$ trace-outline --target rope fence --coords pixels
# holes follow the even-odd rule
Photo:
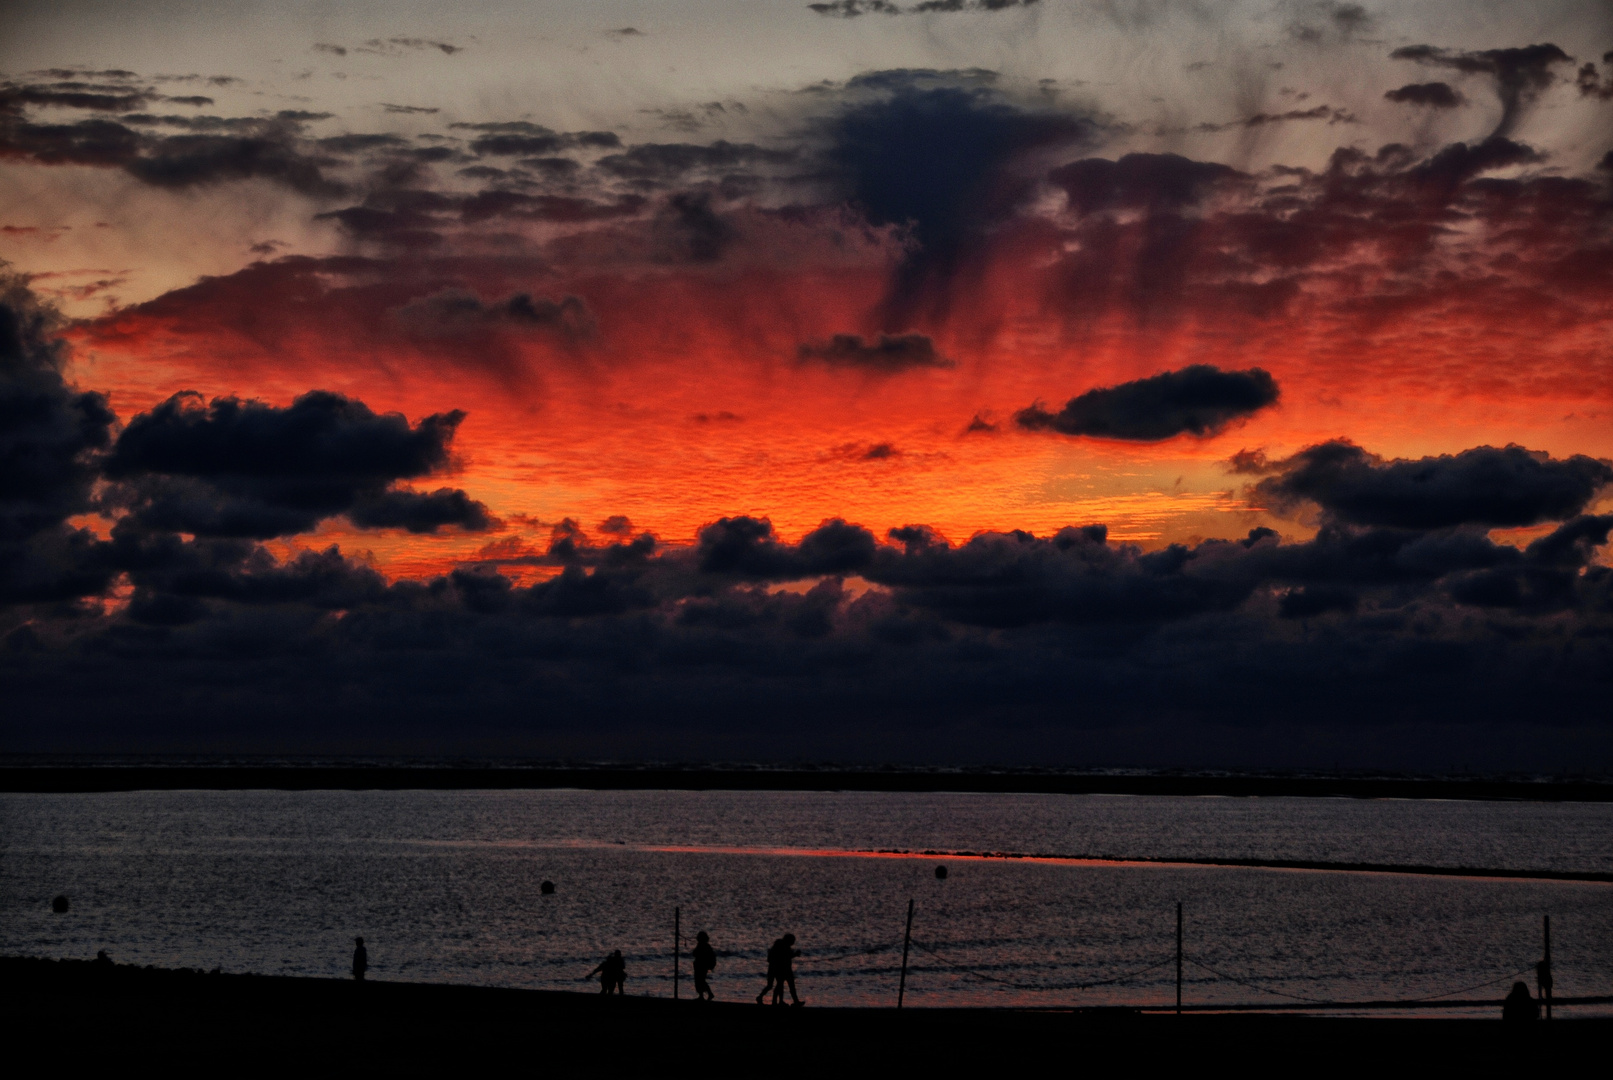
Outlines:
[[[939,967],[912,968],[916,971],[930,971],[972,978],[1005,990],[1037,993],[1079,991],[1123,984],[1177,964],[1178,1011],[1252,1011],[1309,1007],[1335,1009],[1437,1008],[1488,1007],[1496,1003],[1490,1000],[1445,1000],[1525,978],[1538,972],[1538,966],[1532,963],[1512,973],[1441,992],[1414,997],[1365,1001],[1352,1001],[1306,995],[1274,987],[1268,981],[1228,972],[1180,949],[1169,957],[1104,978],[1061,982],[1029,981],[994,973],[951,960],[934,944],[909,936],[901,945],[891,942],[821,954],[805,953],[798,959],[816,966],[854,958],[872,957],[901,950],[904,984],[907,976],[907,945],[939,963]],[[1299,1004],[1294,1006],[1241,1003],[1180,1003],[1180,965],[1190,965],[1215,979]],[[1557,1004],[1613,1004],[1613,995],[1558,998]],[[1144,1008],[1171,1009],[1170,1005],[1151,1005]]]

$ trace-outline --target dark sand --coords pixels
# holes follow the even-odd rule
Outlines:
[[[211,974],[41,959],[0,958],[8,1061],[30,1061],[29,1075],[76,1072],[83,1065],[253,1074],[320,1073],[327,1069],[533,1074],[560,1067],[609,1074],[799,1075],[926,1074],[1105,1071],[1224,1073],[1400,1071],[1407,1067],[1492,1073],[1601,1057],[1613,1035],[1613,1020],[1569,1020],[1505,1026],[1499,1020],[1361,1019],[1213,1014],[1174,1016],[1115,1009],[1085,1011],[950,1009],[773,1009],[744,1004],[408,983]]]

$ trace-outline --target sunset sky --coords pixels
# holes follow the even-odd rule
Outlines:
[[[1600,0],[1535,4],[1009,0],[454,4],[21,0],[0,13],[0,360],[0,686],[18,706],[0,726],[6,750],[522,753],[526,755],[1540,768],[1613,763],[1613,465],[1613,9]]]

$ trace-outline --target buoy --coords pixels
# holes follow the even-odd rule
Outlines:
[[[57,895],[52,902],[52,909],[54,913],[59,914],[67,913],[70,907],[70,903],[67,895]]]
[[[540,886],[540,893],[543,895],[552,895],[555,891],[555,886],[553,882],[545,879]]]
[[[946,865],[938,865],[935,869],[935,877],[939,880],[945,880],[948,875],[948,871]]]

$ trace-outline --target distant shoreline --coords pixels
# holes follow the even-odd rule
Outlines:
[[[850,792],[1282,797],[1573,802],[1613,802],[1613,782],[1597,780],[1532,780],[1488,777],[1454,778],[1359,776],[1033,772],[1029,771],[588,766],[270,765],[160,765],[107,763],[90,765],[12,764],[0,766],[0,793],[102,793],[147,790],[508,790],[531,789],[791,791],[845,791]]]

